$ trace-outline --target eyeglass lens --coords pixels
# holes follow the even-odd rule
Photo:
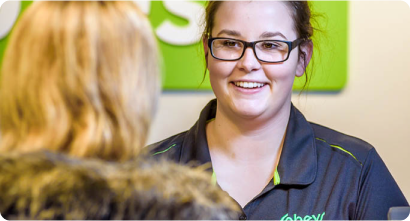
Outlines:
[[[267,41],[262,41],[255,44],[255,52],[258,59],[269,62],[277,62],[284,61],[288,55],[289,48],[287,43],[282,42],[265,40]],[[212,51],[214,56],[220,59],[227,60],[234,60],[239,59],[242,55],[244,51],[244,44],[243,42],[230,39],[214,39],[212,43]]]

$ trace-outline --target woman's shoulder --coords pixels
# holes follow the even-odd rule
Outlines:
[[[313,130],[316,142],[317,150],[320,151],[336,151],[340,153],[347,158],[355,159],[361,166],[365,162],[371,152],[375,150],[373,146],[367,142],[361,139],[338,131],[315,123],[310,123]]]
[[[157,159],[158,158],[164,158],[177,162],[179,159],[181,152],[182,145],[188,136],[188,131],[185,131],[155,143],[148,145],[146,148],[150,155]]]
[[[310,123],[315,137],[315,143],[317,155],[318,177],[328,181],[321,183],[341,184],[343,188],[350,185],[353,190],[352,192],[355,197],[355,208],[352,217],[358,220],[365,219],[376,220],[382,217],[386,218],[389,208],[393,206],[407,206],[408,204],[402,192],[374,147],[367,142],[361,139],[314,123]]]

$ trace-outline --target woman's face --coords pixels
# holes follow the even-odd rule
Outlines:
[[[269,118],[278,114],[284,105],[290,105],[292,87],[295,75],[302,76],[304,71],[302,63],[299,61],[298,48],[293,49],[289,57],[285,62],[279,63],[265,63],[257,60],[251,47],[247,48],[242,58],[237,61],[226,61],[218,60],[212,57],[208,48],[204,42],[205,51],[207,54],[207,63],[210,74],[211,85],[218,101],[218,109],[220,108],[228,114],[233,114],[241,117],[250,118],[264,116]],[[273,1],[253,2],[236,2],[235,1],[222,3],[216,13],[214,20],[214,26],[211,33],[212,37],[222,37],[238,39],[246,41],[269,40],[278,40],[293,41],[297,38],[297,34],[294,30],[294,24],[288,8],[285,3]],[[249,88],[241,87],[239,82],[251,82],[263,84],[263,87]]]

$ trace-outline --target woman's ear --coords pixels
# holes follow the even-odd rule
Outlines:
[[[208,50],[209,52],[208,45],[208,37],[203,37],[202,40],[204,51],[205,58],[206,64],[207,66],[208,62]]]
[[[299,77],[303,76],[304,73],[311,59],[313,51],[313,42],[310,40],[307,41],[302,43],[299,47],[300,47],[300,51],[297,69],[296,72],[296,76]]]

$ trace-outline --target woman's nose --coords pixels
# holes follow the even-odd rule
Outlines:
[[[238,68],[239,68],[247,73],[251,73],[253,71],[260,69],[261,65],[259,61],[256,57],[252,48],[250,47],[248,47],[245,51],[243,57],[239,60],[237,64]]]

